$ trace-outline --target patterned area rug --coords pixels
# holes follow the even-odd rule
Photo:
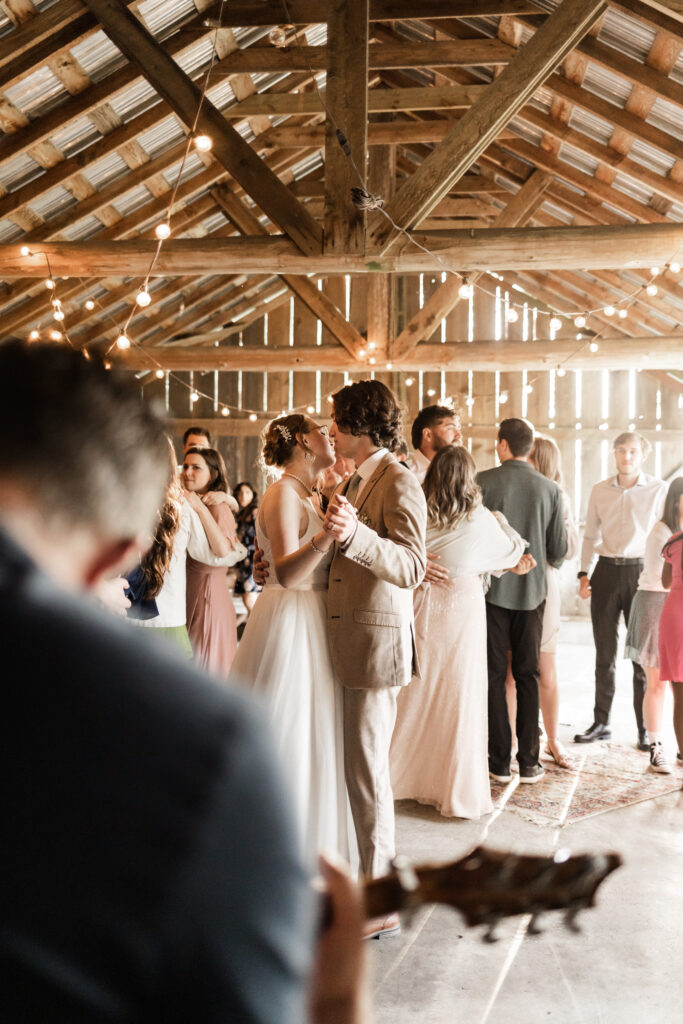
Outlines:
[[[551,760],[542,760],[546,773],[546,777],[534,785],[521,785],[515,773],[510,784],[491,783],[494,804],[497,808],[504,804],[508,808],[517,810],[525,819],[540,825],[562,826],[581,819],[654,798],[680,789],[683,775],[680,769],[674,765],[672,775],[662,775],[650,771],[648,755],[631,748],[614,744],[604,743],[588,749],[571,748],[576,770],[562,770]]]

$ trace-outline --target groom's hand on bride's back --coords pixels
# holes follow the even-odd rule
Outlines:
[[[253,568],[252,575],[257,585],[262,586],[264,585],[269,575],[268,571],[270,563],[263,558],[263,550],[258,547],[254,549],[253,564]]]

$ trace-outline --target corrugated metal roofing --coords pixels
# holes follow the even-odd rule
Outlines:
[[[617,8],[609,8],[600,26],[599,40],[607,46],[640,62],[647,57],[659,29]],[[671,156],[636,139],[628,152],[628,158],[657,174],[668,174],[675,164],[675,143],[683,138],[683,118],[679,107],[658,97],[646,120],[672,137]],[[5,92],[7,99],[33,120],[70,97],[61,83],[44,64]],[[110,204],[123,218],[151,200],[151,193],[143,183],[124,191],[128,165],[115,152],[84,168],[82,173],[98,190],[120,180],[122,191]],[[102,30],[72,45],[70,52],[93,82],[98,82],[126,62]],[[194,0],[145,0],[138,9],[151,31],[162,40],[190,19],[200,20]],[[633,85],[625,78],[589,60],[582,87],[624,109]],[[157,92],[141,77],[107,102],[123,123],[157,103]],[[183,140],[186,132],[175,116],[169,114],[139,136],[137,141],[152,159]],[[83,115],[56,131],[51,141],[66,156],[79,152],[101,137],[89,117]],[[42,167],[26,153],[0,164],[0,186],[13,190],[42,173]],[[603,145],[608,145],[615,126],[576,106],[570,114],[570,128]],[[77,203],[71,193],[62,185],[31,201],[28,208],[48,221]],[[211,59],[213,32],[199,36],[177,59],[180,66],[195,76],[208,68]],[[653,190],[620,170],[614,180],[614,188],[646,205],[653,199]],[[560,159],[588,174],[593,174],[599,162],[573,144],[563,143],[559,151]],[[220,110],[236,102],[228,75],[212,80],[207,95]],[[434,38],[434,27],[416,19],[394,23],[397,33],[408,39],[422,40]],[[76,220],[62,235],[74,239],[96,236],[104,226],[95,215]],[[247,47],[267,40],[270,26],[232,29],[239,47]],[[318,150],[289,168],[296,180],[323,166],[322,155]],[[497,36],[498,17],[474,17],[460,22],[493,37]],[[250,75],[257,92],[273,89],[287,77],[282,73]],[[309,25],[300,41],[317,47],[326,43],[327,24]],[[543,133],[519,118],[511,124],[519,136],[538,146]],[[531,102],[538,109],[550,114],[555,97],[548,89],[540,88]],[[574,215],[546,199],[541,209],[563,223],[573,223]],[[435,77],[428,69],[407,69],[400,73],[416,84],[429,85]],[[194,230],[211,232],[225,225],[224,215],[216,209]],[[0,221],[0,242],[19,239],[23,232],[11,220]],[[192,149],[183,168],[183,181],[204,169],[204,164]],[[171,189],[175,185],[181,162],[177,160],[162,172]],[[12,24],[0,7],[0,37],[12,32]],[[683,221],[683,200],[670,206],[668,217]],[[683,81],[683,52],[671,74],[672,81]],[[491,68],[469,69],[483,82],[492,80]],[[255,137],[247,121],[235,126],[247,141]],[[556,8],[560,0],[537,0],[539,8],[549,12]],[[404,159],[418,165],[420,156],[410,149],[402,149]],[[40,0],[35,5],[39,11],[51,6],[52,0]],[[494,180],[508,188],[511,182],[499,173]],[[324,86],[325,72],[315,72],[319,86]],[[285,116],[271,119],[271,123],[287,122]],[[118,309],[125,312],[129,307],[123,302]],[[532,31],[525,25],[524,38]],[[494,197],[496,208],[503,203]]]

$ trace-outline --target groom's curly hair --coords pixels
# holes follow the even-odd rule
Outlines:
[[[346,386],[333,395],[333,416],[336,424],[342,431],[357,436],[368,435],[374,445],[394,451],[402,441],[402,411],[392,391],[379,380],[363,380]]]

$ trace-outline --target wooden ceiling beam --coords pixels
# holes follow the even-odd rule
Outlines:
[[[365,343],[363,337],[345,317],[325,293],[319,291],[316,284],[306,276],[280,274],[280,278],[287,286],[328,329],[333,336],[352,354],[357,357]],[[215,200],[226,215],[243,235],[269,235],[268,231],[253,213],[225,186],[219,186],[211,192]]]
[[[395,121],[387,123],[372,123],[367,126],[367,145],[373,146],[393,144],[431,143],[443,140],[452,129],[458,119],[436,120]],[[270,128],[259,137],[259,146],[275,146],[279,148],[322,147],[325,140],[325,126],[321,124],[302,127],[283,125]],[[517,138],[510,130],[503,129],[497,139]]]
[[[448,85],[444,86],[392,88],[373,88],[368,91],[368,112],[373,113],[383,113],[407,110],[441,110],[466,109],[479,99],[488,87],[487,85]],[[232,119],[256,115],[278,116],[304,114],[324,114],[323,102],[317,92],[308,92],[275,94],[268,92],[252,96],[223,110],[224,117]]]
[[[347,0],[329,5],[326,92],[326,117],[324,127],[325,191],[325,253],[362,253],[365,245],[366,216],[352,201],[352,187],[362,187],[366,177],[366,159],[368,132],[369,0]]]
[[[630,82],[639,84],[661,97],[678,106],[683,105],[683,89],[673,78],[637,60],[587,34],[576,47],[576,52],[582,54],[595,63]],[[536,30],[546,22],[543,17],[532,16],[518,19],[524,24],[533,26]]]
[[[388,206],[387,211],[394,222],[403,228],[409,228],[426,216],[459,178],[463,175],[552,72],[555,67],[607,9],[603,0],[564,0],[543,26],[516,55],[483,96],[466,114],[397,193]],[[368,241],[368,249],[383,255],[401,234],[387,219],[377,219]]]
[[[137,19],[113,0],[85,0],[89,8],[100,20],[106,33],[180,117],[192,130],[209,135],[213,140],[213,156],[245,189],[270,218],[281,228],[304,253],[313,255],[321,251],[323,238],[322,228],[270,170],[237,131],[226,122],[217,108],[206,97],[201,104],[201,92]]]
[[[610,146],[597,142],[578,130],[572,129],[558,119],[542,112],[528,105],[520,111],[518,117],[534,127],[543,131],[561,143],[567,143],[588,156],[598,160],[607,166],[666,199],[673,202],[680,202],[683,198],[683,189],[680,183],[667,176],[660,174],[629,158]]]
[[[613,6],[637,18],[666,32],[675,37],[683,38],[683,6],[679,1],[677,13],[669,6],[662,4],[650,3],[645,0],[611,0]]]
[[[442,321],[456,306],[460,300],[459,289],[463,279],[457,275],[450,275],[447,280],[438,287],[427,300],[422,308],[411,319],[394,341],[389,350],[392,360],[399,361],[408,360],[418,344],[429,339]],[[537,170],[531,174],[528,180],[516,195],[512,196],[507,206],[498,214],[495,223],[498,228],[511,227],[523,224],[536,208],[549,183],[548,176]],[[483,272],[476,272],[468,281],[473,286],[483,276]]]
[[[308,273],[312,271],[324,274],[381,272],[402,273],[442,270],[444,260],[456,270],[557,269],[617,269],[667,264],[679,256],[683,243],[683,227],[678,224],[638,224],[634,225],[556,229],[536,228],[443,232],[416,235],[418,241],[429,246],[435,255],[423,251],[410,242],[401,243],[394,254],[381,258],[367,258],[357,255],[324,254],[313,259],[302,255],[290,241],[282,236],[219,240],[171,239],[163,245],[154,269],[155,276],[219,273]],[[45,277],[47,256],[55,276],[106,276],[118,273],[123,266],[131,276],[147,272],[156,243],[144,240],[107,242],[94,241],[76,242],[40,242],[27,257],[21,254],[21,244],[0,245],[0,257],[4,277]]]
[[[590,337],[581,348],[575,338],[533,342],[505,341],[447,342],[443,344],[422,343],[401,365],[402,370],[484,371],[526,369],[536,371],[548,370],[563,366],[568,369],[612,369],[637,368],[683,370],[683,332],[674,335],[630,338],[601,338],[598,352],[589,352]],[[292,347],[195,347],[165,346],[152,349],[153,359],[169,370],[281,372],[290,370],[336,372],[359,370],[357,361],[340,346]],[[144,350],[134,347],[123,352],[117,351],[113,358],[123,367],[137,371],[153,368],[152,360]],[[383,368],[380,364],[374,368],[380,372]]]
[[[422,67],[443,67],[495,66],[507,63],[514,49],[494,39],[482,39],[434,42],[399,41],[388,43],[372,43],[368,50],[368,67],[373,70]],[[253,45],[242,50],[235,51],[223,60],[220,67],[211,77],[216,79],[239,72],[268,73],[313,70],[327,70],[327,46],[314,46],[298,45],[281,49],[270,46]]]

